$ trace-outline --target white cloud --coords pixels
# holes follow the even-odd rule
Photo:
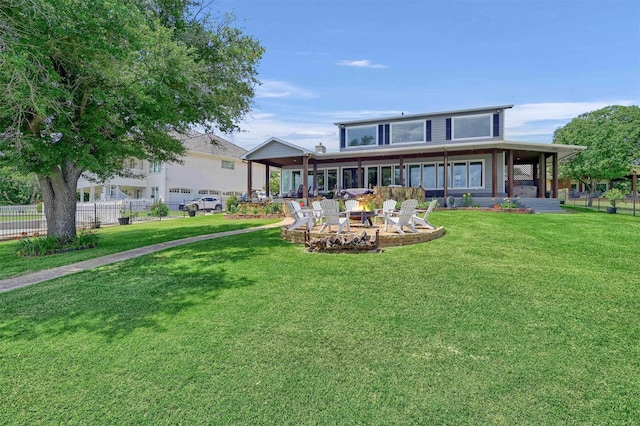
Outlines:
[[[630,100],[615,100],[611,101],[583,102],[564,102],[534,103],[517,105],[506,111],[505,128],[505,139],[544,142],[552,142],[554,130],[566,124],[574,118],[584,113],[600,109],[610,105],[630,105],[635,103]]]
[[[288,97],[300,99],[311,99],[319,97],[312,92],[302,88],[297,87],[285,81],[267,80],[262,80],[260,85],[256,87],[256,98],[279,98]]]
[[[337,65],[354,67],[365,68],[379,69],[388,68],[388,66],[380,64],[373,64],[370,60],[364,59],[366,60],[344,60],[337,62]]]

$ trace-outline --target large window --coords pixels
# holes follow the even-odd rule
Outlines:
[[[483,175],[483,162],[469,162],[469,187],[474,188],[479,188],[484,186]]]
[[[327,169],[327,190],[330,191],[335,191],[337,188],[338,178],[338,174],[337,169]]]
[[[411,187],[420,187],[421,183],[421,174],[420,165],[410,165],[409,168],[408,186]]]
[[[382,186],[388,186],[392,185],[392,167],[390,166],[385,166],[381,167],[381,173],[382,183],[381,181]]]
[[[457,162],[453,164],[453,188],[467,188],[467,162]]]
[[[412,121],[414,122],[392,123],[391,126],[391,142],[394,144],[398,143],[421,142],[425,141],[424,134],[424,121]]]
[[[492,137],[492,123],[490,114],[480,115],[453,117],[453,139],[468,139],[488,137]]]
[[[359,126],[357,127],[350,127],[346,129],[346,147],[353,147],[373,145],[377,145],[377,126]]]
[[[379,185],[378,176],[378,167],[368,167],[367,170],[367,183],[369,188],[372,188]]]
[[[448,188],[464,189],[473,188],[484,188],[484,163],[481,161],[457,161],[449,163],[447,185]],[[426,189],[444,189],[444,163],[429,163],[422,165],[422,186]]]

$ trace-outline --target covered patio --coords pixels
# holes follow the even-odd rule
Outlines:
[[[380,178],[372,183],[370,170],[382,164],[396,171],[394,186],[409,187],[423,187],[426,197],[445,198],[470,192],[477,198],[495,199],[500,197],[547,198],[558,200],[558,164],[573,155],[584,147],[508,141],[486,141],[403,147],[368,149],[327,153],[324,146],[320,145],[313,151],[300,147],[277,138],[271,138],[242,157],[248,162],[247,191],[252,188],[252,163],[264,164],[268,177],[271,166],[285,171],[294,170],[299,173],[301,191],[294,196],[307,200],[312,196],[320,196],[342,189],[380,186]],[[482,185],[472,190],[457,188],[451,184],[454,164],[461,159],[482,158]],[[444,185],[440,188],[428,188],[423,185],[425,178],[421,175],[417,180],[413,174],[414,164],[433,162],[449,165],[441,168]],[[334,188],[326,184],[334,184],[321,173],[328,168],[340,171]],[[348,170],[353,179],[344,178]],[[526,194],[522,194],[524,186],[530,190]],[[283,187],[283,192],[290,188]]]

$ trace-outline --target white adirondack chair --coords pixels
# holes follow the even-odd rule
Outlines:
[[[291,201],[287,201],[289,208],[290,216],[294,219],[294,223],[287,228],[289,230],[293,230],[299,227],[304,225],[309,230],[311,230],[312,226],[313,219],[310,214],[307,214],[301,210],[299,204]]]
[[[397,203],[396,200],[390,199],[385,201],[384,200],[382,209],[376,209],[375,214],[375,219],[377,224],[377,222],[378,218],[382,218],[385,222],[386,224],[386,217],[394,210]]]
[[[320,204],[325,221],[319,231],[321,234],[325,228],[328,228],[328,232],[331,232],[331,227],[335,225],[338,227],[337,234],[340,234],[345,227],[350,232],[349,219],[348,215],[345,217],[341,216],[339,209],[339,205],[337,201],[332,199],[327,199],[325,200],[321,200]]]
[[[414,199],[409,199],[411,200],[406,200],[402,203],[400,211],[397,215],[393,214],[387,216],[385,226],[385,233],[387,230],[388,224],[391,224],[397,232],[401,234],[405,233],[402,228],[406,226],[410,230],[415,233],[418,232],[413,224],[412,220],[418,201]]]
[[[422,217],[415,214],[412,217],[412,222],[414,226],[419,226],[417,225],[423,226],[429,229],[435,229],[437,228],[428,221],[428,217],[429,215],[437,205],[439,202],[435,199],[432,200],[427,209],[424,213]]]
[[[322,223],[324,219],[323,212],[319,201],[313,201],[312,204],[312,214],[313,222],[314,226],[318,224],[322,224]]]
[[[359,204],[360,203],[356,200],[352,199],[349,199],[345,201],[345,211],[350,213],[351,212],[358,208]]]

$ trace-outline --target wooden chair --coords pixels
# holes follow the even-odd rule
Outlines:
[[[346,227],[347,231],[350,231],[349,220],[348,215],[342,218],[339,209],[339,205],[337,201],[332,199],[320,200],[321,210],[325,220],[319,232],[322,233],[326,227],[330,233],[331,231],[331,226],[338,226],[337,233],[338,235]]]
[[[412,222],[414,226],[419,226],[417,225],[423,226],[429,229],[436,229],[436,227],[428,222],[428,217],[429,215],[437,205],[438,201],[435,199],[432,200],[427,209],[424,213],[422,217],[415,214],[412,217]]]
[[[400,211],[396,217],[395,213],[387,215],[385,225],[385,233],[387,230],[388,224],[391,224],[394,228],[397,231],[401,234],[404,234],[403,227],[407,226],[406,227],[413,232],[416,233],[418,232],[413,224],[412,217],[414,216],[416,207],[418,203],[418,201],[414,199],[409,199],[411,200],[406,200],[402,203]]]
[[[382,218],[385,222],[386,224],[386,220],[387,214],[390,214],[394,210],[397,203],[396,200],[390,199],[385,201],[384,200],[382,209],[376,209],[375,212],[375,218],[376,224],[378,219],[378,218]]]
[[[313,218],[309,215],[302,212],[298,203],[297,202],[287,201],[289,208],[290,216],[294,219],[294,223],[287,228],[289,230],[293,230],[301,226],[306,226],[308,230],[311,230]],[[296,210],[296,204],[298,208]]]

